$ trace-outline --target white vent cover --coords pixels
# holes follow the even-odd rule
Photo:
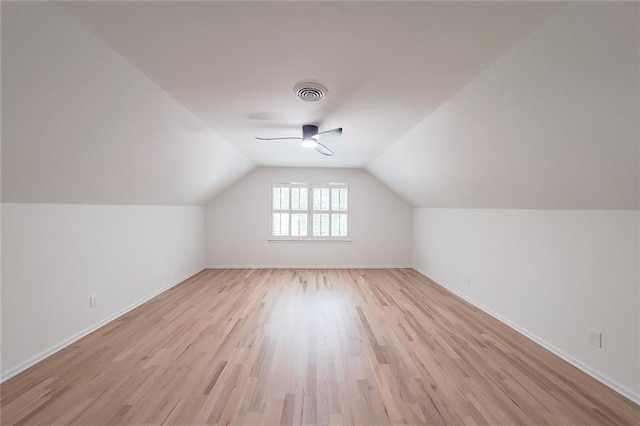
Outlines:
[[[294,88],[294,93],[300,100],[308,102],[316,102],[324,99],[328,93],[327,88],[322,85],[318,83],[312,82],[304,82],[297,84]]]

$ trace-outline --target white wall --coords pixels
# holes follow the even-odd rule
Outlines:
[[[414,228],[413,263],[416,269],[547,346],[582,368],[640,402],[640,289],[639,254],[640,212],[634,211],[471,210],[467,209],[414,209]],[[603,332],[603,346],[600,350],[588,344],[588,328]]]
[[[204,207],[100,205],[5,204],[2,209],[2,375],[5,379],[108,320],[202,269],[204,262]],[[98,295],[98,306],[89,309],[89,295]]]
[[[412,215],[410,206],[398,196],[363,169],[257,168],[211,202],[207,209],[207,261],[209,266],[410,266]],[[284,182],[324,183],[339,182],[351,184],[351,202],[352,214],[351,223],[352,243],[330,243],[268,242],[270,227],[270,184]]]

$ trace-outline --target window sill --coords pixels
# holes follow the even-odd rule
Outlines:
[[[297,244],[302,243],[310,243],[314,244],[318,243],[341,244],[349,244],[354,241],[350,239],[268,239],[267,242],[270,243],[293,243]]]

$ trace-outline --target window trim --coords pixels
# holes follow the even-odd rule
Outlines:
[[[269,219],[268,242],[319,243],[351,243],[352,229],[351,230],[352,202],[351,186],[347,183],[311,183],[289,182],[282,182],[278,183],[271,183],[269,187]],[[289,210],[280,210],[280,212],[289,214],[302,213],[307,213],[307,236],[273,236],[273,214],[279,212],[273,209],[273,187],[304,188],[308,188],[307,203],[307,210],[291,210],[291,191],[289,197]],[[313,210],[313,188],[346,188],[348,191],[347,210],[331,210],[331,203],[328,210],[319,211]],[[347,236],[315,236],[311,235],[313,231],[313,216],[314,212],[326,212],[329,216],[329,234],[331,231],[331,214],[347,214]],[[289,234],[291,234],[291,216],[289,216]]]

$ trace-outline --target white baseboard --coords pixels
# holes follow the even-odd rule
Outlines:
[[[560,349],[495,312],[449,286],[442,281],[435,278],[430,274],[414,266],[413,269],[423,275],[430,280],[471,304],[538,344],[610,388],[630,400],[640,405],[640,395],[632,390],[571,356]]]
[[[103,326],[125,314],[173,287],[190,278],[205,269],[201,268],[197,270],[161,289],[131,304],[119,311],[75,334],[53,346],[41,352],[33,357],[2,373],[0,377],[0,383],[5,381],[18,374],[41,361],[82,338]]]
[[[383,265],[385,266],[377,265],[211,265],[204,267],[207,269],[410,269],[413,267],[406,265]]]

